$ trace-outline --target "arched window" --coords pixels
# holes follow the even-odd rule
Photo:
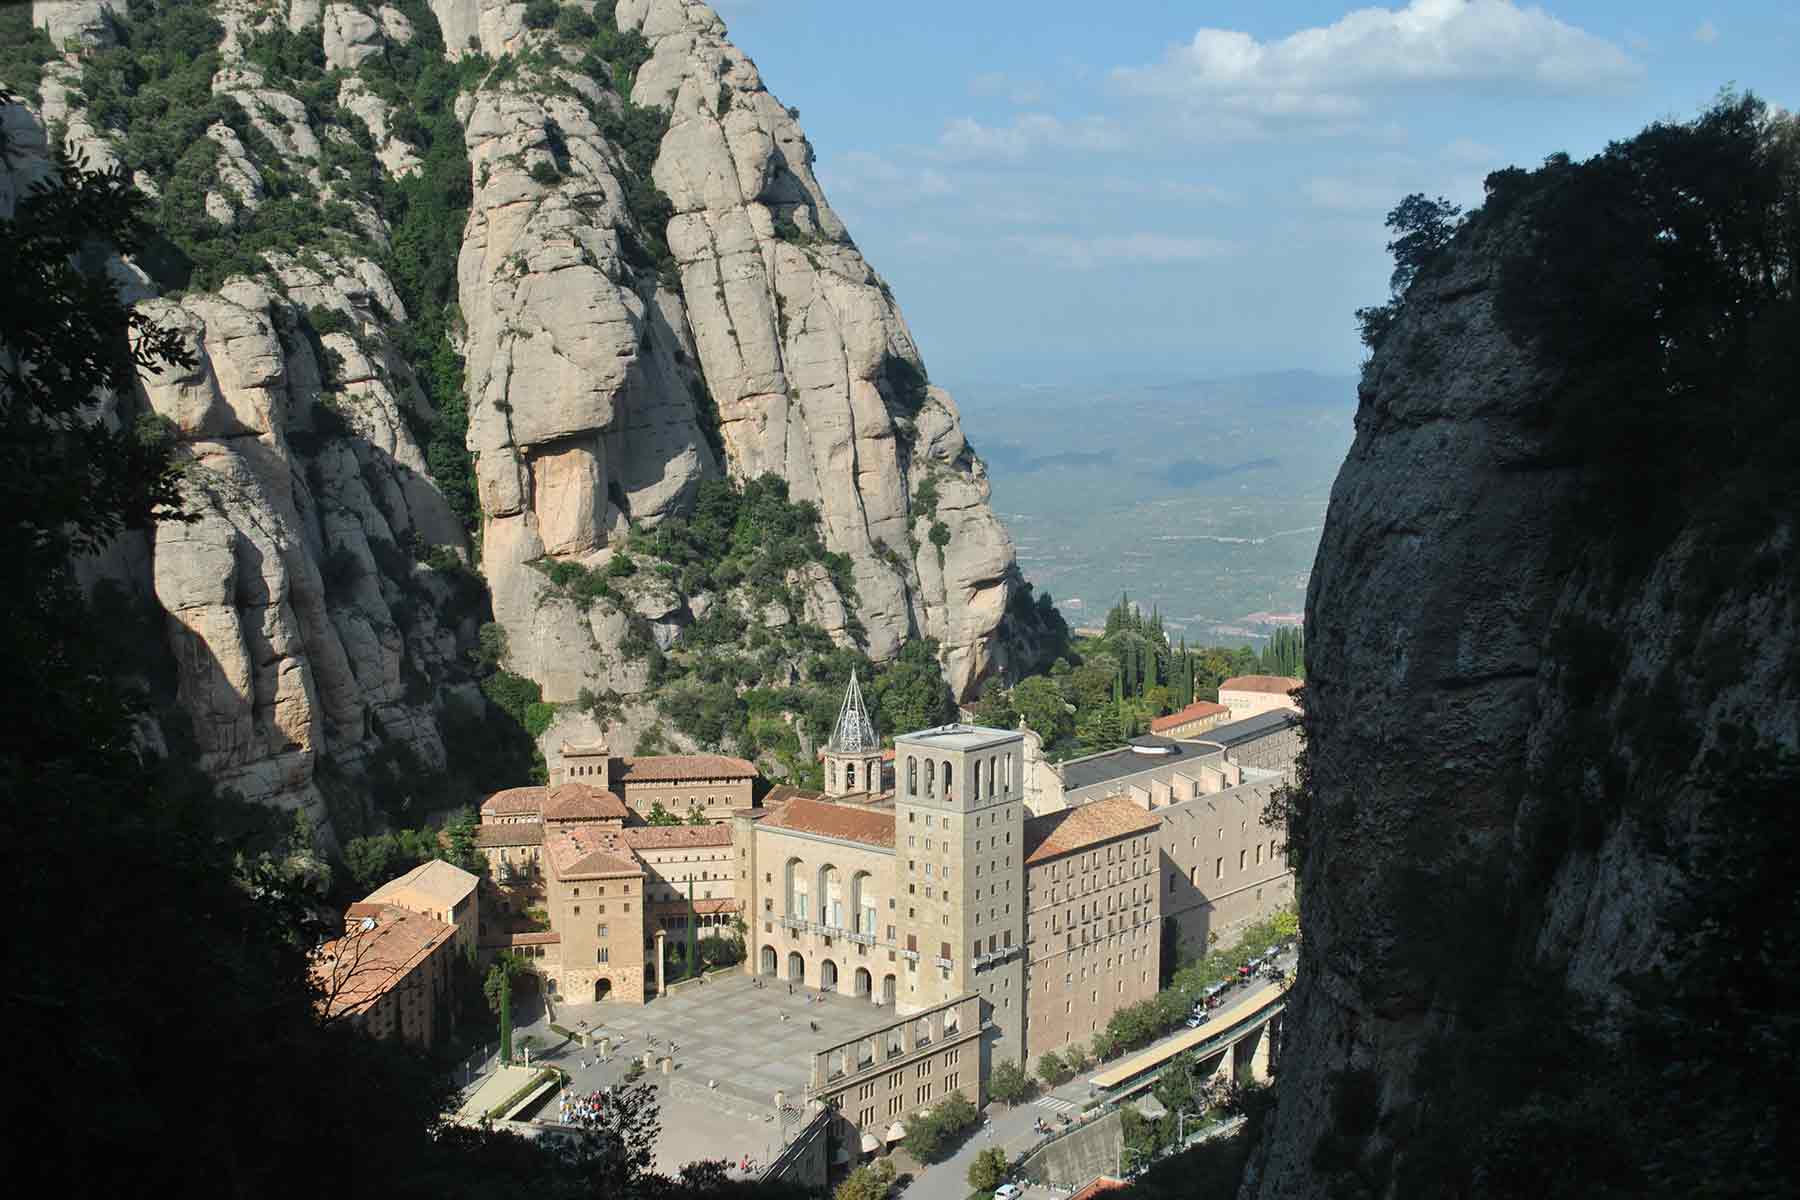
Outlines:
[[[947,800],[952,798],[952,765],[949,760],[945,760],[943,764],[943,773],[944,793]]]
[[[917,796],[917,760],[909,755],[907,762],[907,792],[909,796]]]
[[[981,795],[981,775],[980,762],[976,761],[971,776],[971,801],[979,802]]]
[[[837,762],[834,760],[829,763],[829,785],[834,791],[837,786]]]
[[[856,765],[853,763],[846,763],[844,770],[844,785],[846,791],[855,791],[856,787]]]
[[[928,798],[935,795],[936,773],[936,761],[927,759],[926,763],[925,778],[925,794]]]
[[[788,859],[785,869],[786,916],[798,919],[808,919],[806,882],[801,867],[801,860],[797,857]]]

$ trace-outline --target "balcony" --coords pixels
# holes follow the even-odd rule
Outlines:
[[[789,916],[783,916],[779,918],[779,923],[785,928],[795,931],[805,931],[808,924],[805,919]]]
[[[938,967],[947,971],[953,969],[954,963],[952,959],[943,957],[937,957],[934,961]]]
[[[917,962],[920,958],[920,954],[917,950],[905,949],[900,949],[898,952],[901,956],[911,961]]]
[[[875,935],[867,933],[854,932],[850,932],[845,935],[851,942],[864,946],[872,946],[876,944]]]

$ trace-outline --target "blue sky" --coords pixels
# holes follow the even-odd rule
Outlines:
[[[1800,106],[1800,2],[1511,4],[1505,0],[1424,0],[1360,9],[1329,3],[1093,3],[912,0],[714,0],[736,43],[758,63],[772,92],[801,111],[827,194],[872,263],[892,284],[935,377],[947,383],[1007,379],[1024,383],[1215,375],[1285,367],[1351,372],[1361,358],[1351,311],[1384,298],[1388,267],[1382,216],[1404,194],[1419,190],[1477,204],[1486,171],[1564,151],[1582,157],[1658,118],[1689,118],[1730,82],[1787,107]]]

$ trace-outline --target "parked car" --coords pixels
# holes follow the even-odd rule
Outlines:
[[[1192,1013],[1185,1023],[1186,1027],[1190,1029],[1195,1029],[1206,1023],[1209,1019],[1210,1014],[1202,1009]]]
[[[1017,1200],[1022,1194],[1022,1189],[1017,1185],[1011,1182],[1000,1185],[993,1194],[995,1200]]]

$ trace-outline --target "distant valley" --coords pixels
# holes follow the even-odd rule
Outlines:
[[[990,469],[994,509],[1013,533],[1021,568],[1040,591],[1049,590],[1072,625],[1096,624],[1123,589],[1145,608],[1159,607],[1172,631],[1191,640],[1258,643],[1284,617],[1300,614],[1333,480],[1353,437],[1355,378],[1291,371],[1210,380],[1148,381],[1111,385],[988,383],[944,380],[959,402],[965,430]]]

